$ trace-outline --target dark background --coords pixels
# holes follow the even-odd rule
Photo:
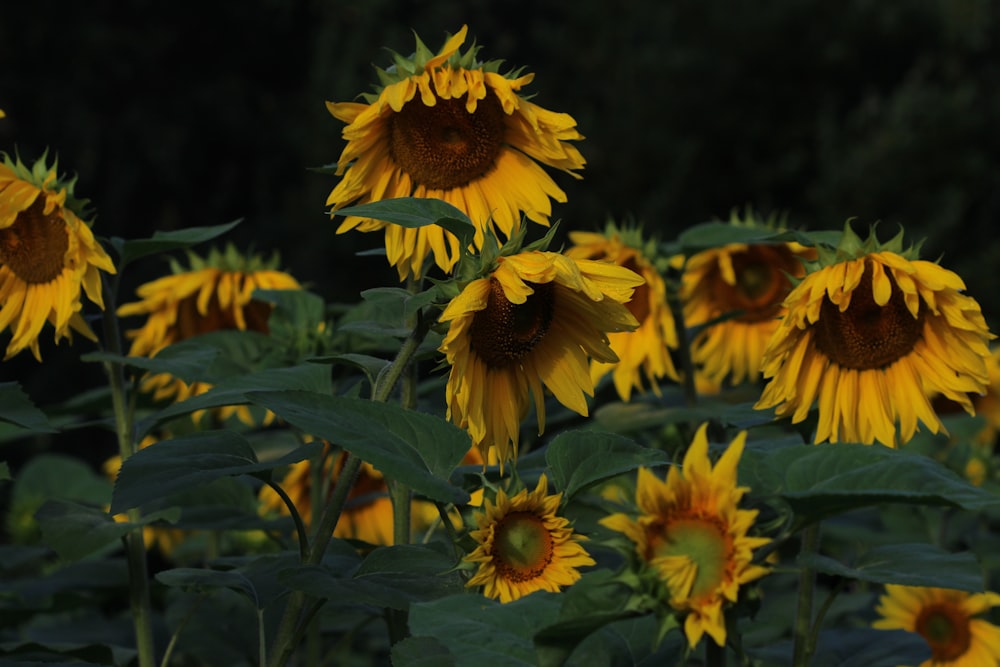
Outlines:
[[[97,0],[88,2],[7,2],[0,17],[0,106],[9,116],[0,122],[0,148],[32,160],[47,148],[59,156],[61,170],[78,173],[77,193],[93,201],[98,235],[141,239],[155,231],[245,219],[230,238],[244,248],[281,252],[283,266],[330,301],[356,301],[359,289],[396,283],[395,275],[380,258],[354,256],[356,252],[381,245],[381,234],[339,235],[323,210],[336,178],[309,169],[338,159],[342,124],[327,113],[323,102],[352,100],[376,81],[373,66],[391,63],[384,46],[408,55],[415,30],[433,51],[465,22],[483,55],[536,73],[534,102],[575,116],[586,139],[578,144],[588,162],[581,182],[556,174],[570,201],[554,208],[565,228],[594,228],[610,217],[638,219],[667,239],[686,227],[750,205],[765,213],[786,212],[790,225],[837,230],[849,216],[866,223],[881,220],[883,239],[903,224],[911,241],[926,237],[923,255],[961,274],[995,330],[1000,326],[1000,292],[996,275],[1000,251],[1000,143],[996,129],[1000,114],[999,3],[986,0],[791,0],[771,3],[686,0],[435,2],[251,0],[192,3],[145,0]],[[166,269],[156,259],[137,264],[125,278],[122,300],[132,300],[135,286]],[[43,333],[45,361],[59,356]],[[9,361],[0,379],[12,379]],[[38,369],[30,358],[16,364]]]

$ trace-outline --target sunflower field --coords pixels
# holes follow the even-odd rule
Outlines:
[[[132,213],[144,224],[104,220],[101,201],[87,199],[88,178],[51,148],[18,142],[19,87],[0,87],[0,193],[0,502],[4,519],[0,556],[0,665],[461,667],[505,666],[986,667],[1000,663],[1000,351],[994,331],[996,239],[968,240],[955,265],[942,253],[944,228],[922,235],[865,209],[817,224],[783,211],[777,186],[756,205],[726,201],[723,215],[659,225],[642,208],[607,215],[587,187],[590,113],[578,117],[530,66],[510,65],[464,20],[420,34],[386,30],[386,49],[366,48],[368,87],[326,100],[327,158],[307,175],[323,184],[310,227],[242,219],[195,224],[152,191]],[[616,189],[647,188],[646,206],[684,213],[675,192],[703,157],[690,136],[677,132],[676,153],[657,175],[622,164]],[[245,179],[215,160],[208,139],[203,153],[184,156],[203,175],[206,208],[214,188],[240,191],[250,205],[274,199],[267,178]],[[989,55],[979,25],[989,8],[970,2],[933,8],[970,52]],[[812,202],[832,201],[878,162],[858,152],[812,190]],[[990,212],[975,196],[954,192],[928,217],[949,222],[960,211],[981,211],[968,229],[989,228]],[[678,45],[661,65],[695,76],[703,62]],[[852,16],[909,22],[920,16],[855,3]],[[594,149],[605,177],[615,178],[615,151],[636,156],[612,141]],[[860,115],[819,151],[850,153],[839,141],[865,130]],[[525,30],[502,48],[545,37],[563,43],[556,30]],[[678,2],[658,17],[683,22],[701,11]],[[333,287],[283,259],[283,248],[329,278]],[[362,5],[345,4],[343,23],[362,25]],[[791,150],[771,175],[803,166]],[[605,77],[610,85],[633,86],[623,69]],[[801,26],[794,9],[771,20]],[[303,2],[299,19],[328,11]],[[887,152],[899,136],[874,132]],[[635,62],[660,61],[636,47]],[[570,208],[578,193],[590,209]]]

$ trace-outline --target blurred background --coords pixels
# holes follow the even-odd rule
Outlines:
[[[1000,234],[996,231],[1000,210],[1000,3],[989,0],[796,0],[778,2],[676,0],[554,1],[223,0],[198,4],[147,0],[94,0],[87,2],[7,3],[0,24],[0,148],[33,160],[47,148],[59,157],[60,170],[78,173],[77,193],[96,206],[98,235],[140,239],[156,231],[245,220],[229,237],[243,248],[280,252],[283,266],[330,301],[355,302],[360,288],[396,284],[396,276],[379,257],[357,257],[356,252],[381,246],[381,234],[333,234],[337,224],[325,214],[325,199],[337,179],[311,169],[337,160],[342,147],[341,123],[328,114],[324,101],[350,101],[376,82],[373,66],[391,63],[386,47],[409,55],[415,30],[433,51],[465,22],[486,57],[537,73],[528,91],[544,107],[574,115],[586,140],[578,144],[588,162],[581,181],[555,173],[570,200],[554,209],[565,230],[597,228],[609,217],[638,220],[666,240],[692,224],[729,215],[733,208],[785,213],[791,226],[837,230],[852,215],[864,223],[880,221],[883,239],[903,225],[911,242],[926,238],[923,255],[961,274],[995,330],[1000,330]],[[155,258],[131,267],[120,298],[133,301],[134,287],[166,270]],[[40,368],[28,354],[0,366],[0,380],[26,379],[16,367]],[[46,359],[66,352],[48,345]]]

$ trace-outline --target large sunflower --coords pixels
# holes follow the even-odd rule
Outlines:
[[[986,620],[975,617],[1000,604],[1000,595],[991,592],[975,594],[957,590],[906,586],[886,584],[886,593],[880,598],[877,610],[882,616],[872,624],[877,629],[900,629],[920,634],[927,642],[932,652],[932,658],[925,661],[918,667],[995,667],[1000,664],[1000,629]]]
[[[574,174],[586,161],[568,141],[582,139],[571,116],[541,108],[518,94],[533,78],[533,74],[499,74],[500,61],[484,62],[476,60],[477,45],[462,54],[459,50],[466,38],[465,26],[434,55],[419,40],[412,61],[396,55],[396,65],[388,71],[378,70],[383,85],[376,94],[366,96],[366,102],[326,103],[331,114],[347,124],[342,134],[347,143],[337,163],[337,176],[344,176],[327,198],[332,215],[345,206],[401,197],[442,198],[466,213],[478,227],[475,242],[480,247],[485,228],[490,222],[507,237],[520,221],[521,213],[538,224],[548,225],[552,200],[563,202],[567,198],[540,164]],[[439,268],[449,272],[459,257],[459,240],[436,225],[412,230],[377,220],[348,216],[338,228],[338,234],[356,228],[364,232],[384,229],[388,261],[396,267],[401,278],[421,276],[423,261],[432,252]]]
[[[82,316],[81,291],[100,308],[104,309],[100,272],[116,273],[113,262],[94,237],[89,225],[81,219],[83,205],[72,197],[75,180],[58,180],[54,163],[50,168],[43,157],[30,168],[4,155],[0,167],[0,331],[9,328],[12,334],[4,359],[8,359],[27,348],[41,361],[38,338],[46,321],[53,325],[56,343],[63,338],[71,339],[74,330],[89,339],[96,340],[96,336]]]
[[[287,273],[275,269],[276,259],[266,262],[257,257],[245,257],[230,245],[224,253],[213,250],[206,259],[190,254],[191,268],[173,264],[173,273],[142,285],[136,291],[141,300],[120,306],[117,312],[122,317],[143,315],[147,317],[143,326],[126,332],[126,337],[132,341],[129,354],[134,356],[152,357],[169,345],[206,333],[227,330],[246,330],[267,333],[272,305],[252,298],[254,291],[260,289],[281,290],[302,288],[297,280]],[[208,391],[212,386],[202,382],[189,383],[164,373],[148,375],[141,384],[142,390],[153,394],[154,400],[173,400],[179,402]],[[233,406],[221,409],[219,415],[222,420],[235,413],[245,423],[252,425],[254,421],[247,406]]]
[[[783,301],[793,287],[789,276],[800,277],[805,273],[801,258],[815,256],[815,251],[797,243],[771,244],[735,243],[703,251],[690,257],[685,264],[682,282],[682,295],[686,326],[698,327],[728,315],[732,316],[705,327],[693,338],[691,350],[692,360],[711,381],[721,384],[727,379],[733,384],[757,381],[760,377],[763,354],[769,339],[778,325]]]
[[[706,632],[720,646],[725,646],[726,632],[723,607],[736,601],[740,586],[759,578],[768,572],[767,568],[752,563],[753,550],[769,543],[770,538],[748,536],[758,511],[737,508],[748,487],[737,486],[737,466],[745,445],[746,433],[742,432],[735,438],[713,468],[708,456],[707,423],[699,428],[683,460],[683,468],[670,467],[665,482],[645,467],[638,470],[636,501],[640,514],[636,519],[622,512],[601,519],[602,525],[624,534],[635,546],[635,552],[667,587],[670,607],[685,615],[684,631],[692,648]]]
[[[635,331],[609,333],[610,346],[619,358],[619,362],[609,363],[597,360],[592,361],[590,371],[594,383],[611,371],[615,388],[622,400],[629,401],[633,389],[642,390],[644,375],[654,393],[659,394],[659,379],[668,378],[675,381],[679,378],[669,351],[678,347],[677,336],[674,319],[668,306],[665,281],[650,259],[650,253],[644,249],[641,235],[638,230],[620,230],[612,224],[604,234],[587,232],[572,232],[568,235],[574,245],[564,253],[571,258],[605,261],[627,268],[642,276],[646,283],[637,287],[627,306],[640,325]]]
[[[439,318],[450,325],[440,348],[451,367],[447,386],[448,418],[469,431],[473,441],[487,461],[492,447],[500,464],[517,457],[520,423],[529,410],[529,392],[533,395],[540,433],[545,429],[544,384],[560,403],[584,416],[588,414],[586,395],[594,396],[588,366],[590,357],[610,364],[618,360],[609,344],[607,333],[633,330],[638,324],[624,304],[644,279],[627,269],[605,262],[575,260],[554,252],[531,251],[498,258],[497,266],[489,276],[471,281],[449,304]]]
[[[879,442],[890,447],[910,440],[922,421],[933,434],[944,428],[927,395],[938,393],[958,403],[970,414],[975,414],[968,394],[985,392],[989,380],[985,363],[991,335],[976,300],[959,293],[966,287],[958,276],[934,263],[913,258],[914,251],[901,252],[899,235],[886,246],[878,246],[873,234],[864,244],[848,226],[837,255],[820,256],[821,268],[808,274],[784,301],[787,312],[765,351],[764,376],[771,379],[755,408],[776,408],[776,416],[792,415],[792,423],[803,422],[815,400],[820,404],[815,441]]]
[[[484,511],[475,513],[478,529],[470,533],[479,546],[465,557],[466,561],[479,564],[478,572],[466,583],[469,587],[482,586],[484,595],[504,603],[516,600],[537,590],[556,592],[580,579],[578,568],[596,564],[580,543],[584,537],[574,532],[567,519],[557,515],[562,494],[547,495],[547,478],[542,474],[534,491],[525,488],[511,498],[502,489],[498,490],[495,501],[484,500]]]

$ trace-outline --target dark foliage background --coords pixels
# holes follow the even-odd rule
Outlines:
[[[342,124],[327,113],[324,100],[349,101],[376,81],[372,65],[390,63],[383,46],[409,54],[415,29],[433,50],[465,22],[485,55],[535,72],[535,102],[574,115],[587,139],[579,145],[589,162],[581,182],[558,174],[570,202],[555,209],[567,228],[598,227],[609,216],[638,219],[667,238],[688,226],[751,204],[763,213],[786,212],[790,225],[837,229],[851,215],[865,223],[880,220],[885,238],[903,224],[911,241],[927,237],[924,254],[961,273],[995,330],[1000,326],[1000,297],[996,273],[1000,252],[1000,137],[994,129],[1000,114],[1000,5],[990,0],[795,0],[777,3],[638,0],[562,2],[549,0],[402,2],[383,0],[227,0],[197,3],[144,0],[94,0],[90,2],[8,3],[0,21],[0,106],[9,116],[0,123],[0,148],[33,159],[47,148],[59,155],[61,169],[79,173],[78,192],[96,205],[98,235],[138,238],[154,231],[246,219],[231,238],[243,247],[280,251],[284,266],[329,300],[355,301],[360,288],[395,283],[395,275],[377,258],[358,258],[355,252],[380,245],[380,235],[336,235],[323,207],[335,178],[310,170],[339,157]],[[157,262],[146,262],[127,277],[122,299],[132,300],[135,285],[164,271]],[[26,379],[17,368],[40,370],[32,359],[18,359],[0,367],[1,379]],[[75,356],[47,345],[46,360]],[[58,394],[65,382],[45,387]]]

